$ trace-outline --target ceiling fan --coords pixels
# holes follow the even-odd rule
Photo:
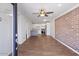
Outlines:
[[[48,16],[48,14],[51,14],[55,12],[47,12],[43,9],[42,9],[37,13],[32,13],[34,14],[38,14],[38,17],[43,16],[49,17]]]

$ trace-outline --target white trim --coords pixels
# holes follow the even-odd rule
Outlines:
[[[26,39],[22,41],[18,41],[18,43],[17,41],[18,45],[21,45],[31,37],[30,35],[28,38],[24,38]]]
[[[79,55],[79,52],[75,50],[72,48],[61,41],[57,39],[54,37],[55,41],[56,40],[60,43],[68,48]]]
[[[54,20],[55,20],[60,17],[64,15],[77,8],[78,6],[79,8],[79,4],[76,5],[70,9],[63,13],[53,19]]]

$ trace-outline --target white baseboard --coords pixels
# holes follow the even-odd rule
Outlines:
[[[65,46],[71,50],[79,55],[79,52],[75,50],[72,48],[61,41],[55,38],[55,37],[53,38],[57,40],[57,41]]]
[[[31,36],[28,37],[23,39],[23,41],[20,41],[19,40],[18,45],[22,45],[25,41],[29,39]]]

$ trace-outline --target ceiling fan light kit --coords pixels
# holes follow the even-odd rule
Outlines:
[[[41,9],[39,13],[32,13],[35,14],[39,14],[38,17],[40,16],[42,17],[46,16],[44,17],[48,17],[48,14],[54,13],[52,12],[47,12],[43,9]]]
[[[40,14],[40,16],[45,16],[45,14]]]

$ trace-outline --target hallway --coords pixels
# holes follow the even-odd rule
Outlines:
[[[73,52],[66,47],[61,44],[51,37],[42,35],[38,35],[40,36],[33,36],[31,37],[21,45],[19,46],[18,53],[19,56],[76,56],[77,54]]]

